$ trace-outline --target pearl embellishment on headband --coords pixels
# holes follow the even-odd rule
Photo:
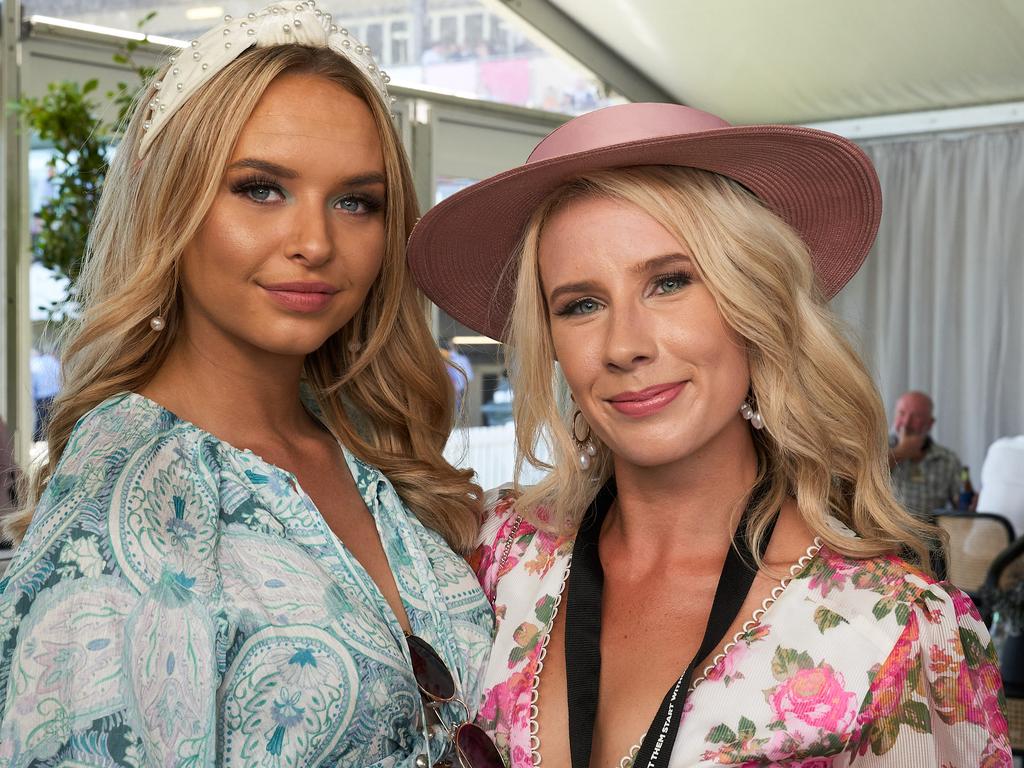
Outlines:
[[[143,126],[144,134],[139,146],[138,157],[143,157],[156,136],[181,105],[218,72],[251,47],[261,48],[287,44],[295,44],[315,48],[328,48],[347,59],[358,67],[381,97],[384,106],[390,103],[386,88],[391,79],[375,64],[369,47],[350,37],[349,32],[333,23],[331,15],[316,8],[314,0],[307,0],[292,9],[281,3],[274,3],[257,12],[249,12],[244,20],[237,22],[229,15],[224,16],[224,24],[209,31],[188,44],[192,51],[191,63],[186,57],[172,56],[160,79],[153,83],[152,89],[163,97],[162,101],[152,98]]]

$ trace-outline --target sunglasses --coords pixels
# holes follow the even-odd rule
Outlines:
[[[450,670],[433,647],[419,636],[407,635],[406,639],[411,658],[414,677],[426,705],[437,715],[438,720],[448,733],[452,747],[448,754],[435,764],[435,768],[505,768],[505,764],[493,741],[481,727],[469,722],[469,710],[465,702],[457,698],[454,678]],[[467,714],[461,723],[449,725],[440,717],[440,704],[458,703]]]

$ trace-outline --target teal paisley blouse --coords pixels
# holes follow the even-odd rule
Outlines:
[[[41,766],[405,766],[427,750],[422,712],[401,627],[374,582],[328,527],[293,475],[213,437],[138,394],[122,394],[95,407],[78,425],[0,588],[0,767]],[[408,511],[385,476],[346,452],[347,465],[376,523],[412,628],[436,648],[455,676],[463,699],[475,710],[491,640],[492,612],[468,565]],[[433,757],[445,746],[435,731],[429,745]]]

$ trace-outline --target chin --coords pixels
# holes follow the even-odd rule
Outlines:
[[[677,442],[671,445],[647,444],[638,450],[637,444],[633,444],[621,451],[618,447],[608,446],[616,460],[633,466],[651,469],[672,464],[686,458],[691,452]]]
[[[251,339],[250,343],[266,352],[284,357],[306,356],[314,352],[322,346],[335,331],[322,331],[314,333],[306,332],[289,332],[285,329],[276,333],[266,335]]]

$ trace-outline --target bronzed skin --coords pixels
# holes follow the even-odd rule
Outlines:
[[[250,449],[269,462],[294,473],[331,528],[372,577],[407,632],[410,627],[374,522],[347,471],[341,446],[300,404],[299,385],[305,357],[352,319],[380,271],[384,252],[384,162],[377,128],[366,104],[337,84],[318,76],[285,74],[270,84],[240,135],[209,213],[184,255],[182,269],[183,321],[168,359],[142,393],[233,446]],[[321,283],[336,291],[318,311],[297,311],[274,299],[267,287],[292,282]]]

